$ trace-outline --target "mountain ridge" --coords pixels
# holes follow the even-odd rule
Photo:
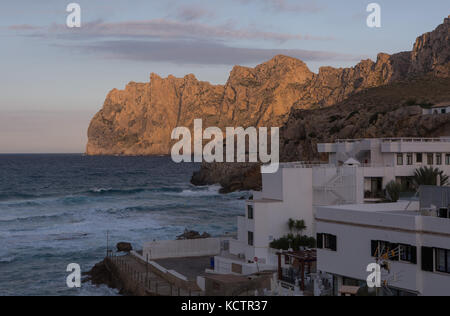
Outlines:
[[[450,18],[445,18],[444,22],[434,30],[418,37],[411,51],[391,55],[379,53],[376,61],[366,59],[349,68],[321,67],[317,74],[310,71],[304,62],[295,58],[279,55],[253,68],[241,66],[234,66],[225,85],[214,85],[204,81],[199,81],[192,73],[180,79],[170,75],[165,79],[152,72],[149,83],[130,82],[123,90],[114,89],[109,92],[102,108],[93,118],[88,129],[88,143],[85,150],[88,155],[155,155],[168,154],[173,143],[170,137],[172,129],[180,125],[192,128],[194,118],[202,118],[204,127],[215,126],[222,128],[229,126],[281,126],[288,121],[291,112],[297,110],[329,107],[343,101],[352,95],[371,88],[382,86],[416,76],[431,74],[435,77],[449,77],[450,57],[449,38]]]

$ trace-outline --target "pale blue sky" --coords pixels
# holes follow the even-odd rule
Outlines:
[[[176,0],[162,1],[140,0],[83,0],[73,1],[51,0],[15,0],[2,3],[0,14],[0,38],[2,42],[0,53],[0,153],[22,152],[83,152],[86,142],[86,132],[90,119],[101,107],[107,92],[113,88],[121,89],[130,81],[147,82],[151,71],[166,77],[169,73],[178,76],[193,72],[199,79],[224,84],[233,65],[238,64],[253,66],[281,53],[300,58],[316,73],[322,64],[341,67],[354,65],[361,58],[375,58],[378,52],[393,53],[411,49],[416,36],[434,29],[450,12],[450,2],[446,0],[419,1],[405,0],[389,0],[377,1],[382,7],[382,29],[371,29],[366,26],[366,6],[372,1],[350,0],[341,1],[331,0]],[[71,2],[80,3],[82,10],[82,28],[77,30],[64,27],[67,14],[64,9]]]

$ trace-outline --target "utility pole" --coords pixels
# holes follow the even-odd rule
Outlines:
[[[109,253],[109,230],[107,230],[106,237],[106,257],[108,257]]]

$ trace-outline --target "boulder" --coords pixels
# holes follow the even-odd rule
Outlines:
[[[134,249],[133,248],[131,244],[132,243],[125,242],[119,242],[116,246],[118,252],[130,252]]]

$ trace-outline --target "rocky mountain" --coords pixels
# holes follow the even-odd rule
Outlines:
[[[396,82],[380,87],[368,89],[353,95],[336,105],[320,109],[305,110],[301,109],[294,109],[280,131],[280,160],[284,162],[295,161],[315,161],[327,159],[317,153],[317,143],[332,142],[337,139],[354,138],[399,137],[434,137],[450,135],[450,114],[438,115],[423,115],[423,107],[444,102],[450,103],[450,78],[438,78],[430,74],[412,79]],[[240,190],[259,190],[261,186],[260,166],[256,164],[214,163],[204,163],[201,169],[192,176],[192,183],[199,185],[219,183],[222,187],[221,192],[225,193]]]
[[[235,66],[231,72],[226,85],[215,85],[197,80],[193,74],[180,78],[170,76],[164,79],[155,74],[151,74],[149,83],[129,83],[124,90],[113,89],[107,96],[102,109],[92,119],[88,132],[87,155],[139,155],[168,154],[172,144],[170,137],[172,129],[178,126],[192,127],[194,118],[202,118],[205,126],[278,126],[285,122],[292,108],[303,109],[330,106],[345,99],[350,95],[368,88],[380,86],[406,77],[412,74],[433,72],[443,76],[448,75],[450,17],[434,31],[418,38],[412,52],[405,52],[393,55],[379,54],[376,62],[369,60],[365,60],[351,68],[338,69],[330,67],[322,67],[318,74],[312,73],[302,61],[285,56],[276,56],[271,60],[254,68]]]
[[[226,85],[215,85],[197,80],[193,74],[180,78],[170,76],[164,79],[153,73],[148,83],[129,83],[124,90],[113,89],[107,96],[102,109],[92,119],[88,132],[87,155],[143,155],[168,154],[173,143],[170,138],[172,130],[178,126],[192,127],[194,118],[203,118],[204,127],[215,126],[222,128],[229,126],[283,126],[284,148],[286,155],[282,154],[284,160],[314,157],[314,141],[330,139],[336,136],[355,137],[362,135],[382,136],[374,122],[382,122],[388,110],[382,107],[390,105],[395,112],[405,99],[384,99],[372,107],[373,101],[368,99],[360,100],[352,106],[345,102],[351,96],[359,97],[375,87],[389,87],[401,82],[409,87],[414,78],[420,78],[420,87],[426,81],[444,80],[447,85],[444,89],[450,87],[446,81],[450,73],[450,17],[433,31],[418,37],[412,51],[391,55],[380,53],[375,61],[365,59],[352,68],[321,67],[317,74],[310,71],[305,63],[297,59],[285,56],[276,56],[271,60],[253,68],[238,66],[233,67]],[[193,176],[193,183],[198,184],[222,183],[228,190],[254,188],[258,185],[252,180],[252,176],[259,177],[254,165],[242,164],[204,164],[201,170]],[[427,93],[416,96],[429,103],[434,98]],[[309,118],[298,121],[298,113]],[[389,129],[382,131],[392,133],[402,131]],[[327,113],[334,113],[336,117],[332,120]],[[366,125],[362,124],[366,118],[372,124]]]

